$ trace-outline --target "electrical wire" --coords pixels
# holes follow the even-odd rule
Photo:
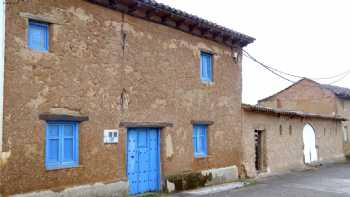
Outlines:
[[[295,82],[281,75],[282,74],[300,79],[307,78],[307,77],[291,74],[277,69],[266,65],[255,58],[246,51],[242,49],[243,53],[244,51],[243,55],[249,58],[263,67],[279,77],[290,82],[295,83]],[[315,80],[320,80],[331,79],[340,77],[340,78],[328,84],[331,85],[340,81],[347,77],[350,73],[350,70],[348,70],[333,76],[327,77],[312,78],[308,78],[308,79]]]
[[[244,55],[260,65],[264,68],[271,72],[279,77],[292,83],[295,83],[295,81],[293,81],[277,73],[272,69],[268,66],[259,61],[252,56],[248,54],[242,54]]]
[[[343,75],[345,76],[343,76],[337,80],[336,80],[332,82],[328,84],[331,85],[332,85],[342,80],[347,77],[350,73],[350,72],[347,73]]]

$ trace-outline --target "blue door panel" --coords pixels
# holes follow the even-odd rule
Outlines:
[[[127,151],[127,160],[128,158],[127,166],[127,170],[128,170],[127,174],[129,181],[129,193],[131,193],[134,191],[138,191],[138,175],[137,177],[138,169],[137,161],[138,156],[137,151],[137,140],[138,138],[137,133],[135,130],[131,129],[128,132],[128,137],[127,146],[128,144]]]
[[[128,129],[127,160],[127,172],[129,183],[129,194],[136,194],[148,192],[153,191],[159,191],[160,187],[160,182],[159,145],[159,129],[137,128]]]
[[[159,187],[159,182],[160,182],[158,174],[159,170],[159,158],[158,153],[160,152],[158,148],[159,148],[158,138],[158,134],[157,129],[150,129],[149,132],[149,147],[150,155],[149,153],[150,161],[156,161],[154,162],[150,162],[149,169],[148,180],[149,178],[149,188],[152,190],[157,190]]]

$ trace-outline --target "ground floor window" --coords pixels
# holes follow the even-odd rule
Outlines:
[[[45,163],[47,169],[51,169],[64,168],[75,167],[79,165],[78,152],[78,128],[79,124],[76,122],[54,121],[56,122],[47,122],[46,135],[46,148]]]
[[[194,156],[197,157],[203,157],[207,156],[207,131],[208,125],[193,124],[193,144]]]

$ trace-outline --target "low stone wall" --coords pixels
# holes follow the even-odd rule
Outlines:
[[[14,195],[10,197],[88,197],[124,197],[128,196],[128,182],[126,181],[118,181],[120,182],[108,183],[109,184],[102,183],[98,183],[91,185],[86,185],[69,188],[65,189],[61,191],[54,191],[50,190],[30,193],[20,194]]]

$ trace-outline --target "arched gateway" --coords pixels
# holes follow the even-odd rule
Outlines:
[[[308,164],[317,161],[318,159],[316,145],[315,133],[313,128],[310,124],[306,124],[304,127],[303,132],[304,153],[304,160],[306,164]]]

